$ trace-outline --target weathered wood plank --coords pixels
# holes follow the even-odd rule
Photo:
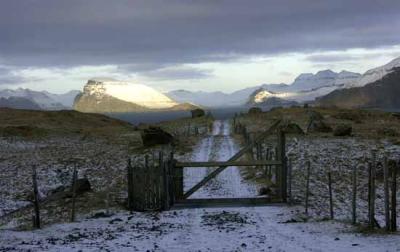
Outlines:
[[[282,165],[282,161],[272,160],[255,160],[251,161],[229,161],[225,162],[221,161],[199,162],[178,162],[174,165],[178,168],[182,168],[185,167],[189,168],[218,167],[242,166],[252,166],[273,165]]]
[[[269,198],[262,197],[258,198],[223,198],[191,199],[187,199],[178,201],[174,204],[173,209],[186,208],[193,208],[214,207],[223,207],[258,206],[267,206],[269,205],[274,206],[283,205],[284,203],[280,200],[273,199]]]

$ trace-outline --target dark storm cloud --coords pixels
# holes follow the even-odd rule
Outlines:
[[[281,0],[277,1],[257,0],[252,1],[232,0],[181,0],[157,1],[147,0],[122,0],[118,1],[100,0],[27,0],[23,1],[3,0],[0,4],[0,62],[20,66],[65,66],[115,64],[127,69],[133,66],[137,68],[161,69],[169,65],[210,61],[225,61],[248,55],[268,55],[285,52],[305,52],[313,50],[332,50],[358,47],[370,48],[400,44],[400,1],[396,0],[345,0],[328,1],[312,0]],[[193,71],[194,77],[200,73]]]

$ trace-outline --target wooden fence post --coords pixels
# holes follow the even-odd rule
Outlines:
[[[385,157],[383,162],[383,166],[384,184],[384,201],[385,221],[385,227],[386,231],[390,231],[390,208],[389,189],[389,180],[388,182],[389,177],[388,162],[387,157]]]
[[[373,163],[369,163],[369,207],[369,227],[374,229],[375,225],[375,181],[375,166]]]
[[[279,192],[279,196],[282,200],[282,201],[286,202],[287,198],[287,175],[286,154],[286,143],[285,134],[282,130],[278,132],[278,142],[276,154],[276,159],[280,161],[281,161],[280,169],[277,169],[276,180],[278,187]]]
[[[311,166],[310,161],[307,161],[306,166],[307,166],[306,183],[305,201],[305,214],[308,215],[309,199],[309,190],[310,180]]]
[[[170,200],[169,204],[171,207],[174,203],[175,201],[175,189],[174,185],[175,181],[174,182],[175,177],[173,164],[174,157],[174,153],[172,152],[171,151],[170,156],[168,162],[168,170],[167,168],[169,179],[169,190],[168,190],[170,194],[169,198]]]
[[[353,168],[352,181],[352,224],[356,224],[356,211],[357,193],[357,168],[356,164]]]
[[[267,146],[265,156],[265,160],[270,160],[270,153],[269,155],[270,151],[268,147]],[[264,174],[266,178],[268,178],[270,166],[269,165],[265,165],[265,174]]]
[[[174,191],[175,198],[176,200],[180,200],[183,199],[183,168],[178,168],[175,166],[176,160],[174,160],[176,159],[172,160],[172,165],[174,176],[174,181],[175,193]]]
[[[170,183],[169,179],[168,164],[169,163],[164,161],[163,164],[162,169],[163,167],[163,201],[164,199],[163,206],[163,210],[169,210],[170,208],[170,202],[169,183]]]
[[[131,158],[128,158],[127,172],[127,176],[128,202],[128,209],[131,211],[135,210],[134,209],[134,199],[133,201],[134,195],[134,186],[133,179],[134,181],[133,172],[133,168],[131,162]]]
[[[74,222],[75,220],[75,214],[76,196],[76,190],[77,182],[76,184],[78,173],[76,167],[76,163],[74,163],[74,166],[72,180],[71,186],[72,192],[72,196],[71,211],[70,222]]]
[[[288,162],[288,200],[289,204],[292,204],[292,159],[289,159]]]
[[[41,227],[40,214],[39,197],[37,181],[37,176],[36,165],[33,165],[32,168],[32,173],[33,191],[33,196],[34,210],[35,214],[33,220],[33,227],[36,228],[40,229]]]
[[[332,184],[331,171],[328,171],[328,186],[329,194],[330,210],[330,219],[333,220],[334,218],[333,201]]]
[[[399,167],[400,163],[398,163],[392,166],[392,177],[391,194],[392,192],[391,199],[391,231],[394,232],[397,230],[397,214],[396,210],[397,200],[396,195],[397,197],[397,170]]]

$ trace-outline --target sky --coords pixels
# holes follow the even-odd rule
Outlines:
[[[109,77],[148,85],[164,92],[177,89],[231,92],[245,87],[263,84],[291,83],[301,73],[330,69],[337,71],[345,70],[363,73],[369,69],[387,63],[400,55],[400,0],[338,0],[332,1],[308,0],[114,0],[0,0],[0,89],[21,87],[60,93],[75,89],[81,90],[88,79],[95,77]]]

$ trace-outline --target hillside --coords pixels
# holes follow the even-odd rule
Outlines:
[[[0,135],[17,135],[21,136],[34,137],[46,135],[58,135],[62,136],[70,134],[75,135],[109,136],[111,137],[126,133],[134,132],[135,130],[134,126],[126,122],[108,117],[104,115],[96,114],[88,114],[75,111],[70,111],[66,110],[60,111],[47,111],[25,110],[21,110],[5,108],[0,108]]]
[[[320,106],[334,106],[342,108],[371,108],[393,110],[400,110],[400,99],[397,97],[400,93],[400,67],[394,69],[381,79],[361,87],[357,87],[346,89],[337,90],[325,96],[321,97],[316,100],[316,104]]]

